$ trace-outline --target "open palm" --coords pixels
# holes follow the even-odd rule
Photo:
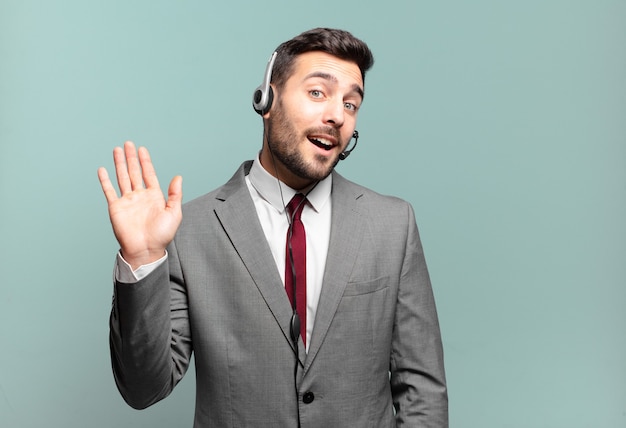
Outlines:
[[[150,263],[162,257],[168,244],[172,241],[182,219],[181,205],[182,201],[182,177],[177,176],[172,179],[168,189],[168,197],[166,201],[161,189],[147,149],[142,147],[137,150],[132,142],[126,142],[123,149],[118,147],[114,149],[114,161],[120,193],[119,197],[105,168],[98,168],[98,176],[108,204],[108,210],[114,233],[120,245],[122,256],[134,269],[142,265]]]

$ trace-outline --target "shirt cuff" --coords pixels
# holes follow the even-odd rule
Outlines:
[[[115,281],[123,283],[134,284],[147,276],[163,263],[167,260],[168,255],[166,251],[163,257],[151,263],[144,265],[142,265],[133,271],[131,266],[123,259],[120,252],[118,252],[115,269]]]

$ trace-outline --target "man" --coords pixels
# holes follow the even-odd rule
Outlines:
[[[412,209],[405,201],[377,194],[350,182],[332,170],[340,159],[347,157],[364,93],[364,76],[374,60],[368,47],[348,32],[316,28],[280,45],[268,64],[265,81],[255,93],[253,105],[264,121],[263,147],[255,161],[246,161],[224,186],[182,206],[182,178],[173,178],[165,201],[147,151],[130,143],[113,151],[120,198],[102,167],[98,173],[108,204],[113,229],[119,245],[110,339],[114,376],[122,396],[134,408],[144,408],[167,396],[184,374],[194,351],[197,389],[194,427],[373,427],[447,427],[447,401],[441,341],[433,296]]]

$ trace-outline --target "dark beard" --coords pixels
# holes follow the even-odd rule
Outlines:
[[[273,156],[289,170],[290,172],[299,177],[311,181],[320,181],[327,177],[332,171],[339,161],[338,157],[331,161],[322,155],[317,156],[315,164],[307,163],[298,150],[297,142],[305,137],[299,136],[284,113],[281,102],[277,102],[272,111],[272,115],[268,122],[268,145]],[[322,127],[324,128],[310,129],[306,130],[304,135],[308,135],[318,133],[325,133],[333,136],[339,140],[341,138],[338,131],[334,128],[330,127]]]

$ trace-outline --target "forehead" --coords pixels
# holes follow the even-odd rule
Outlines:
[[[363,80],[360,69],[356,63],[344,60],[324,52],[316,51],[300,54],[296,59],[294,66],[293,73],[289,80],[293,79],[298,82],[302,82],[310,78],[322,75],[327,75],[333,78],[337,84],[351,86],[356,85],[362,89],[363,87]]]

